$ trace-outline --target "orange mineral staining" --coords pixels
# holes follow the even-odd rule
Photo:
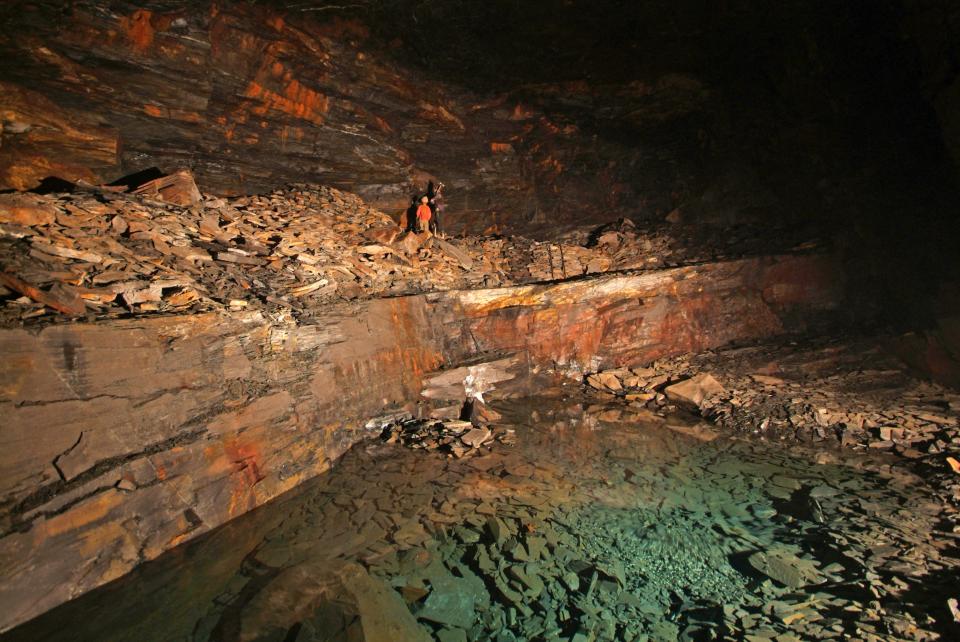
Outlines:
[[[318,125],[325,121],[325,114],[329,111],[330,103],[329,97],[305,86],[295,79],[285,86],[282,93],[273,91],[253,80],[249,83],[244,93],[245,97],[256,100],[261,103],[251,110],[258,115],[265,115],[271,110],[276,110]]]

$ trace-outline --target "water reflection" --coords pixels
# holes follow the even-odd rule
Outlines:
[[[355,640],[509,640],[838,639],[934,639],[937,632],[950,634],[945,602],[957,579],[956,558],[944,556],[944,545],[933,535],[940,509],[916,479],[877,460],[829,452],[791,452],[779,446],[725,438],[696,423],[613,406],[584,409],[582,404],[543,399],[502,406],[503,422],[516,428],[516,443],[460,459],[373,442],[354,449],[330,472],[289,496],[142,567],[132,575],[59,608],[10,633],[4,640]]]

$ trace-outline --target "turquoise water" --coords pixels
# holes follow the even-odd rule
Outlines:
[[[354,447],[333,470],[288,496],[141,567],[131,575],[69,603],[4,636],[4,640],[350,640],[358,639],[523,640],[658,640],[957,639],[945,601],[959,585],[953,539],[937,535],[940,507],[918,479],[883,460],[717,436],[693,421],[551,399],[516,401],[499,408],[516,436],[514,445],[499,444],[461,459],[374,441]]]

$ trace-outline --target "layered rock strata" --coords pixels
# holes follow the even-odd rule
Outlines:
[[[0,348],[7,357],[0,366],[0,405],[5,419],[0,434],[0,574],[0,631],[130,571],[134,566],[266,502],[325,469],[351,445],[364,437],[367,417],[431,402],[419,395],[425,380],[441,369],[514,355],[514,387],[534,368],[578,373],[804,329],[832,318],[842,297],[842,279],[834,262],[822,256],[784,255],[539,285],[483,290],[443,292],[333,306],[312,326],[275,322],[261,313],[205,314],[55,325],[39,331],[0,330]]]

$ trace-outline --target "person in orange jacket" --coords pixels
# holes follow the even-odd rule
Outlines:
[[[428,230],[430,220],[432,216],[432,212],[429,204],[429,198],[426,196],[421,196],[420,203],[416,211],[417,231],[422,233]]]

